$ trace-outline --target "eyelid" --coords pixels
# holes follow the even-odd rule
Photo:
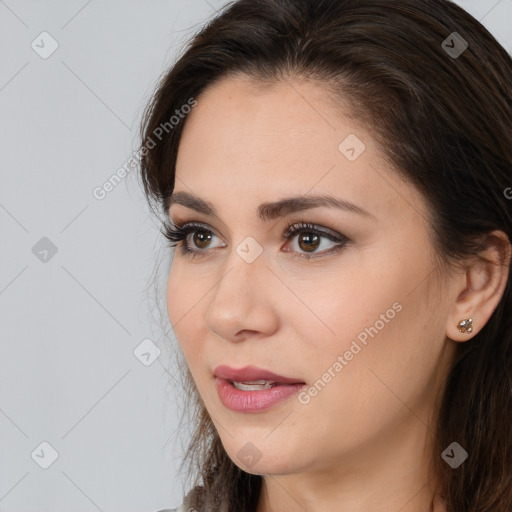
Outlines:
[[[187,213],[176,213],[171,216],[171,213],[166,219],[166,221],[170,221],[171,225],[178,227],[183,227],[190,224],[198,224],[207,229],[213,232],[216,232],[210,225],[204,222],[200,221],[196,221],[193,217],[189,216],[187,211]],[[221,227],[227,231],[230,229],[222,220],[218,220]]]
[[[181,230],[185,230],[191,228],[204,229],[202,230],[210,232],[212,233],[219,238],[223,238],[217,234],[216,230],[209,225],[208,224],[196,221],[184,222],[176,221],[178,222],[173,225],[175,226],[179,229]]]
[[[302,260],[309,260],[326,257],[332,255],[345,248],[352,240],[343,234],[326,227],[301,220],[289,223],[282,237],[287,242],[294,239],[299,234],[305,232],[314,233],[325,239],[335,243],[333,247],[319,252],[305,253],[295,251],[287,249],[283,252],[291,253]],[[188,242],[188,236],[198,230],[209,232],[220,238],[212,228],[207,224],[196,221],[184,221],[181,219],[176,219],[174,225],[179,233],[170,233],[174,229],[170,229],[164,234],[171,242],[171,247],[175,246],[179,243],[181,247],[182,253],[192,257],[202,257],[206,256],[215,249],[221,248],[226,246],[203,249],[190,249]]]
[[[338,242],[345,241],[349,241],[348,237],[329,228],[301,220],[302,221],[291,222],[287,227],[283,237],[287,239],[296,234],[301,232],[308,231],[318,233],[322,236],[332,241]]]
[[[284,232],[285,235],[295,233],[301,229],[310,229],[320,231],[322,235],[327,237],[332,236],[337,241],[341,239],[349,241],[348,237],[330,228],[309,222],[300,218],[299,220],[288,223]],[[189,227],[196,227],[204,229],[213,233],[219,236],[214,228],[212,228],[209,224],[198,221],[187,221],[178,217],[174,221],[170,218],[171,225],[179,229],[185,229]],[[292,229],[295,225],[297,229]]]

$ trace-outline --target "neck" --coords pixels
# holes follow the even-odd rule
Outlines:
[[[437,480],[429,470],[431,458],[432,432],[414,415],[402,428],[393,427],[385,436],[381,431],[378,440],[370,441],[350,454],[328,454],[332,459],[324,459],[321,466],[317,463],[307,471],[283,475],[264,474],[257,512],[278,512],[285,510],[292,512],[325,512],[325,510],[335,510],[339,512],[398,512],[445,512],[444,504],[436,497]]]

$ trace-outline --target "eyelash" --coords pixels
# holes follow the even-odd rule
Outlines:
[[[190,222],[182,225],[171,226],[167,223],[164,223],[163,235],[167,239],[169,248],[179,247],[181,254],[192,258],[199,257],[203,257],[212,249],[200,250],[191,249],[187,241],[188,235],[197,231],[203,231],[214,235],[214,232],[202,224],[194,222]],[[319,236],[338,243],[338,245],[328,250],[310,255],[302,253],[295,253],[298,257],[309,260],[335,253],[342,249],[350,241],[346,236],[342,235],[337,236],[319,229],[313,224],[302,221],[298,223],[292,223],[288,225],[283,235],[283,240],[288,240],[294,236],[304,232],[309,233],[313,233]]]

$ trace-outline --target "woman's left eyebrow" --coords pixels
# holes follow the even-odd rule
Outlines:
[[[325,194],[323,195],[307,195],[287,198],[273,202],[262,203],[258,208],[258,216],[262,221],[272,220],[279,217],[283,217],[289,214],[319,207],[328,207],[335,208],[365,216],[371,217],[376,220],[375,216],[361,207],[344,199],[336,198],[330,195]]]
[[[257,214],[260,220],[264,221],[268,221],[297,212],[319,207],[328,207],[335,208],[376,219],[374,215],[361,207],[344,199],[336,198],[330,195],[325,194],[321,195],[308,195],[285,198],[277,201],[261,203],[257,210]],[[219,218],[217,211],[212,203],[187,192],[176,192],[170,196],[168,203],[169,209],[172,204],[178,204],[204,214]]]

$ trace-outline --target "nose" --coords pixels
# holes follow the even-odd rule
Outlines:
[[[227,270],[209,295],[210,301],[205,316],[206,327],[220,337],[233,342],[238,342],[251,337],[263,337],[270,336],[278,329],[278,321],[275,287],[278,283],[274,275],[267,267],[263,252],[257,259],[250,263],[244,259],[234,250],[226,265]]]

